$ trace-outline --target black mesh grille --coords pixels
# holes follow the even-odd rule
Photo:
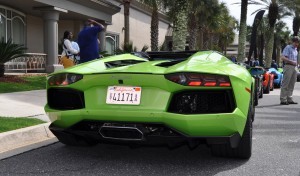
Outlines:
[[[215,91],[192,91],[194,92],[189,91],[177,93],[174,95],[172,99],[169,107],[168,112],[183,114],[200,114],[223,113],[227,113],[232,112],[235,108],[236,107],[233,96],[232,91],[233,90],[217,90]]]
[[[84,95],[84,93],[80,91],[72,89],[49,89],[47,93],[48,100],[48,104],[50,108],[54,109],[63,110],[72,110],[85,108]]]

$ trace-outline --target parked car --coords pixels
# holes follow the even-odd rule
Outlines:
[[[260,67],[254,66],[256,67],[251,67],[248,69],[251,75],[255,78],[256,86],[256,93],[257,91],[256,96],[257,98],[255,100],[255,105],[258,105],[258,100],[259,98],[263,98],[263,90],[264,92],[263,83],[263,76],[264,78],[263,74],[265,73],[265,70]]]
[[[265,71],[263,75],[263,84],[264,92],[265,94],[269,94],[271,90],[272,92],[274,89],[274,74],[270,73],[266,70]]]
[[[274,81],[273,79],[274,87],[280,88],[282,84],[283,74],[274,68],[269,68],[268,71],[269,73],[274,75]]]
[[[45,109],[52,123],[49,127],[59,141],[67,145],[95,145],[99,143],[108,143],[132,145],[159,145],[163,144],[173,147],[183,143],[192,148],[204,143],[210,146],[213,155],[225,157],[250,158],[252,151],[252,123],[255,113],[254,98],[255,82],[248,70],[234,63],[218,52],[212,51],[204,51],[194,52],[147,52],[145,59],[131,54],[125,54],[112,56],[77,65],[48,75],[47,82],[47,102]]]

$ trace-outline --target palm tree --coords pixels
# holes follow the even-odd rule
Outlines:
[[[214,35],[217,37],[218,43],[219,43],[218,48],[222,50],[226,56],[227,45],[233,42],[235,36],[235,32],[234,31],[237,27],[238,22],[234,17],[230,16],[229,11],[227,7],[224,3],[222,3],[218,5],[219,13],[216,13],[216,15],[213,21],[214,21],[216,27],[215,28],[213,31]]]
[[[245,47],[247,32],[247,23],[246,25],[247,17],[247,12],[248,0],[241,0],[241,7],[240,24],[239,32],[238,45],[238,54],[237,61],[240,62],[244,62],[245,58]]]
[[[2,38],[2,40],[0,43],[0,77],[4,76],[5,68],[4,63],[16,58],[26,55],[24,53],[26,49],[23,45],[16,44],[12,43],[12,41],[10,38],[6,43]]]
[[[203,18],[204,16],[202,15],[209,13],[210,4],[211,4],[218,1],[214,0],[213,2],[210,0],[191,0],[188,12],[188,22],[189,44],[189,49],[191,50],[195,50],[197,45],[197,41],[200,25],[204,26],[203,25],[204,23]]]
[[[300,1],[298,0],[281,0],[287,7],[289,9],[293,12],[293,36],[298,36],[299,32],[300,24],[300,12],[299,14],[300,6]]]
[[[190,3],[190,1],[182,0],[167,0],[163,1],[164,8],[168,10],[168,14],[173,21],[173,46],[172,50],[178,51],[182,51],[185,50],[186,39],[187,33],[187,25],[188,11]]]
[[[159,41],[158,42],[159,28],[159,17],[158,19],[159,10],[162,5],[163,0],[138,0],[142,3],[149,6],[151,9],[152,7],[151,24],[151,32],[150,30],[151,38],[151,50],[154,51],[158,51],[159,47],[158,45]]]
[[[254,51],[254,58],[258,58],[257,53],[257,41],[256,43],[257,35],[257,30],[260,25],[263,15],[265,12],[265,10],[260,10],[256,15],[254,19],[254,20],[251,30],[251,35],[250,46],[248,56],[248,60],[249,62],[251,58]]]
[[[131,0],[123,0],[124,10],[124,22],[125,28],[124,26],[125,33],[124,40],[124,44],[129,44],[130,40],[130,30],[129,30],[130,28],[129,23],[130,25],[129,20],[130,6]]]
[[[253,1],[253,4],[262,5],[264,6],[263,10],[268,10],[268,27],[265,38],[266,39],[265,50],[265,63],[266,61],[265,67],[269,68],[271,65],[273,51],[274,43],[274,39],[275,25],[278,19],[279,19],[284,16],[290,15],[290,13],[286,11],[287,3],[289,1],[277,0],[261,0],[259,1]]]
[[[286,45],[287,42],[288,44],[290,34],[290,30],[289,32],[288,28],[284,22],[280,21],[275,25],[275,29],[274,52],[272,52],[276,55],[273,55],[273,61],[274,59],[279,66],[280,64],[280,57],[282,49],[284,46],[282,45]]]

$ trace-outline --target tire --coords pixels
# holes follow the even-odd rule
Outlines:
[[[257,106],[258,104],[259,94],[258,96],[257,88],[255,88],[254,95],[254,105]]]
[[[265,90],[264,91],[265,94],[269,94],[270,92],[270,82],[268,82],[268,84]]]
[[[260,90],[260,94],[259,98],[263,98],[263,85]]]
[[[250,107],[248,114],[247,120],[242,137],[240,142],[237,148],[230,148],[232,147],[228,144],[220,144],[212,145],[211,148],[212,153],[214,156],[223,157],[237,158],[244,159],[248,159],[251,157],[252,153],[252,117],[254,109],[253,109]]]
[[[270,89],[270,91],[273,91],[274,90],[274,86],[275,86],[273,81],[273,85]]]

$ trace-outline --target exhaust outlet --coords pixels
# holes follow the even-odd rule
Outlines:
[[[120,125],[109,123],[104,123],[103,126],[100,127],[99,132],[102,137],[106,139],[120,140],[131,141],[140,141],[144,139],[144,135],[142,131],[140,130],[135,126],[130,126]]]

